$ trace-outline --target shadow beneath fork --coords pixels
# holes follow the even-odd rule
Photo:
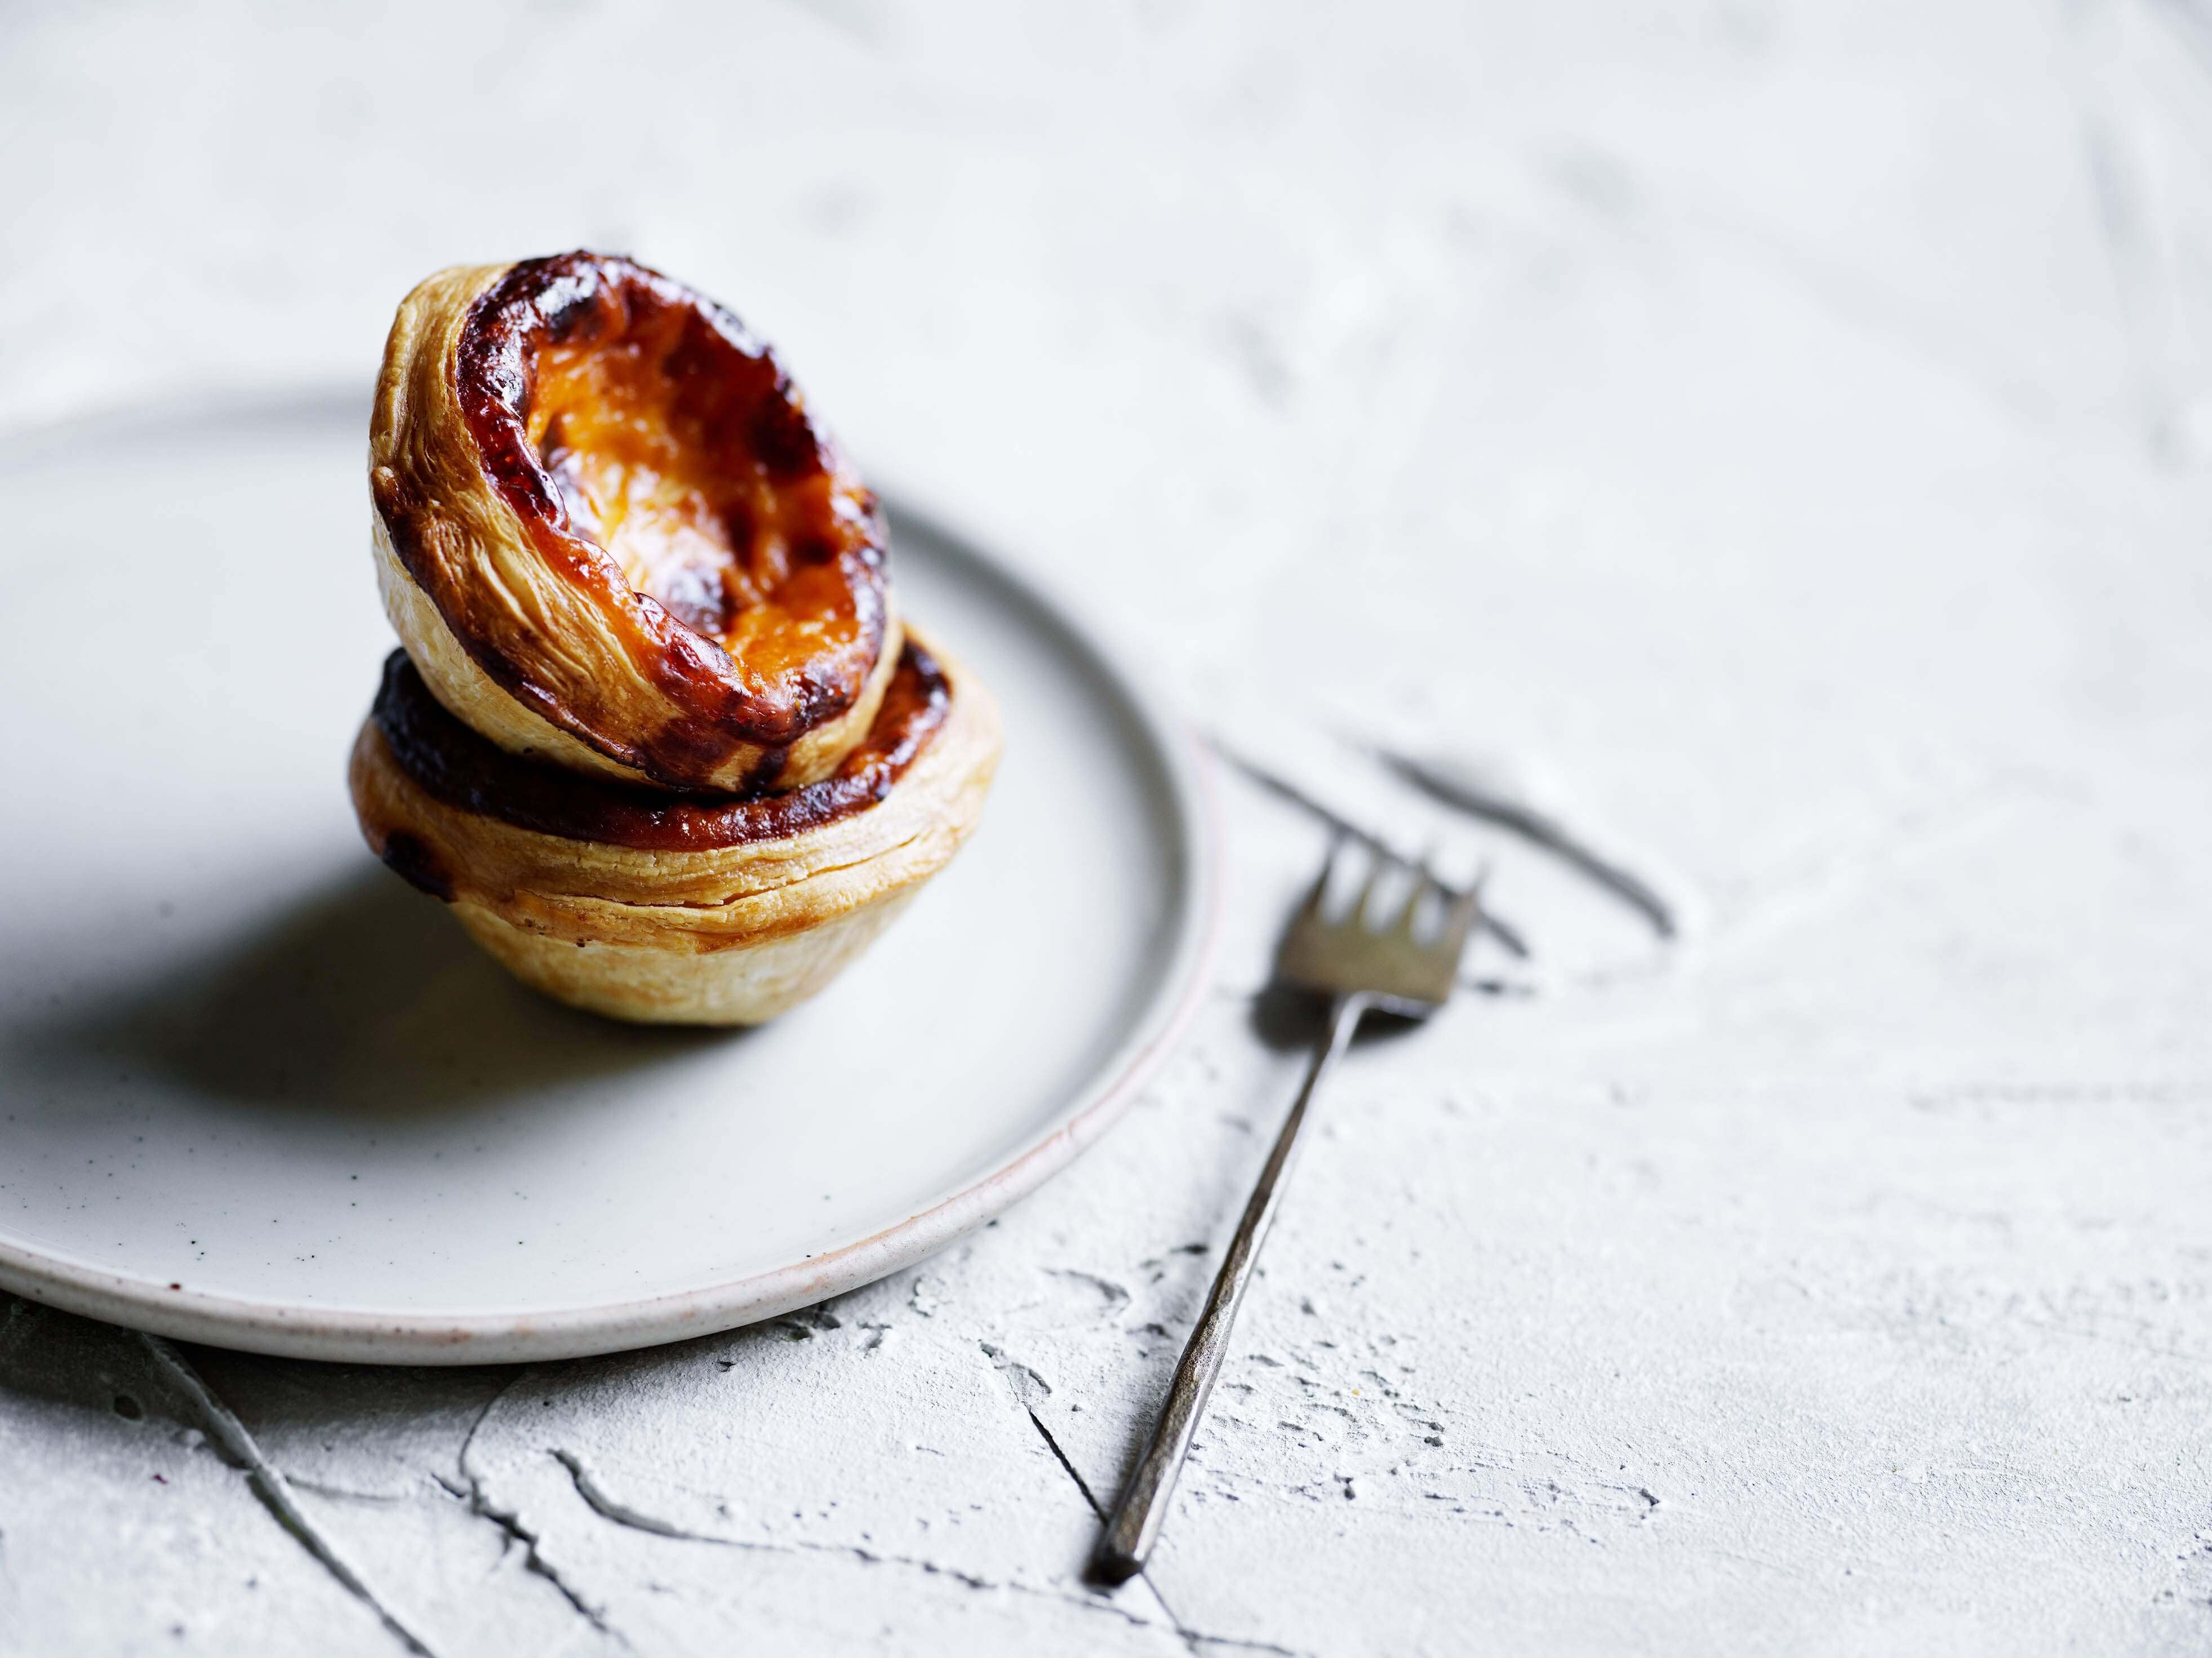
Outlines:
[[[1328,1026],[1328,999],[1325,996],[1279,981],[1269,984],[1252,1002],[1248,1020],[1252,1034],[1265,1046],[1276,1052],[1310,1051],[1324,1038]],[[1424,1022],[1373,1008],[1361,1020],[1353,1040],[1357,1045],[1401,1037]]]

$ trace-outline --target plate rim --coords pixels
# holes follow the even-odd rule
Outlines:
[[[166,1337],[277,1357],[361,1363],[439,1366],[543,1362],[630,1351],[727,1332],[858,1289],[929,1257],[1030,1194],[1091,1146],[1121,1117],[1182,1038],[1210,987],[1224,914],[1224,823],[1215,758],[1194,730],[1169,710],[1140,670],[1145,660],[1066,600],[1053,581],[1000,555],[992,545],[907,489],[881,490],[891,520],[915,525],[942,550],[1060,627],[1090,657],[1088,666],[1122,702],[1163,776],[1181,849],[1186,890],[1158,981],[1110,1053],[1073,1091],[1073,1103],[976,1178],[886,1228],[820,1254],[714,1284],[633,1299],[525,1313],[432,1314],[305,1306],[216,1293],[106,1269],[0,1236],[0,1287],[27,1300]],[[187,421],[208,428],[313,410],[319,414],[366,410],[363,389],[323,385],[152,398],[0,429],[0,469],[57,456],[106,434],[157,433]]]

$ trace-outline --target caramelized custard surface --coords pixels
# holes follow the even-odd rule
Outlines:
[[[488,477],[571,579],[589,586],[616,580],[651,604],[617,607],[646,657],[661,659],[660,683],[756,740],[786,743],[853,705],[883,646],[886,629],[884,549],[874,501],[810,421],[801,398],[767,346],[713,301],[626,258],[577,252],[517,264],[476,301],[459,340],[455,363],[460,401]],[[738,706],[717,707],[703,679],[720,680]]]

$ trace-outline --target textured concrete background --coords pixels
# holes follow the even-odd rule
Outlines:
[[[1162,1080],[1098,1151],[1003,1222],[921,1269],[771,1327],[635,1357],[513,1371],[383,1373],[189,1351],[0,1301],[0,1651],[30,1653],[1007,1652],[2202,1652],[2212,1640],[2212,20],[2182,0],[1978,3],[933,8],[826,0],[813,6],[378,9],[10,9],[0,27],[0,417],[11,426],[173,391],[364,380],[398,295],[434,265],[590,244],[629,249],[714,291],[775,339],[860,459],[1079,594],[1228,742],[1371,825],[1474,860],[1539,954],[1477,963],[1534,993],[1468,998],[1427,1029],[1356,1050],[1298,1177],[1150,1580],[1103,1598],[1079,1582],[1094,1515],[1130,1461],[1298,1066],[1255,1001],[1275,921],[1324,841],[1312,817],[1231,773],[1231,939],[1218,993]],[[1340,738],[1490,757],[1667,886],[1692,924],[1670,951],[1540,858],[1419,805]]]

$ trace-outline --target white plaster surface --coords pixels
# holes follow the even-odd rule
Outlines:
[[[922,1268],[770,1327],[632,1357],[518,1370],[386,1373],[179,1350],[15,1302],[0,1304],[0,1652],[25,1653],[1588,1652],[2198,1653],[2212,1643],[2212,26],[2184,4],[2094,3],[922,7],[827,0],[781,8],[10,9],[0,36],[0,417],[13,426],[168,392],[363,378],[398,295],[434,265],[589,243],[627,247],[703,285],[773,337],[861,459],[1084,598],[1224,740],[1379,830],[1472,865],[1538,954],[1474,963],[1528,993],[1469,996],[1425,1029],[1362,1044],[1327,1102],[1149,1579],[1104,1597],[1079,1581],[1095,1520],[1134,1453],[1299,1063],[1256,998],[1276,921],[1324,844],[1313,818],[1231,773],[1231,934],[1218,991],[1168,1071],[1103,1146],[1002,1222]],[[1663,884],[1690,923],[1669,950],[1533,851],[1437,815],[1329,734],[1502,761],[1579,828]]]

